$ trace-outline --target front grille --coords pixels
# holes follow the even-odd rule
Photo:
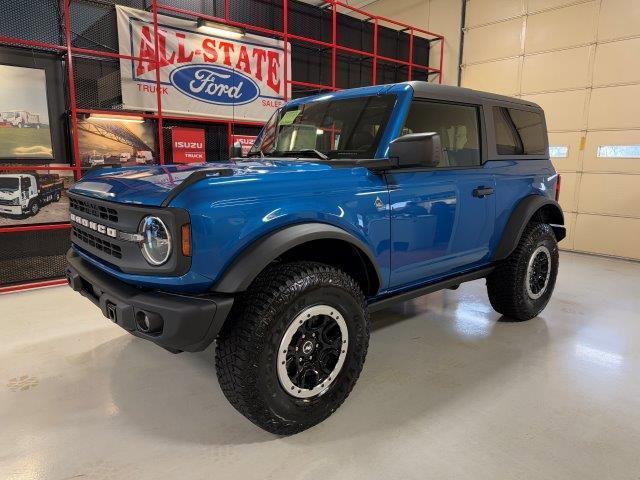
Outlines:
[[[0,205],[10,206],[14,206],[13,202],[12,200],[8,200],[0,199]]]
[[[95,217],[113,222],[118,222],[118,213],[115,209],[95,204],[91,202],[82,200],[76,198],[70,197],[70,208],[93,216]]]
[[[80,241],[105,253],[116,258],[121,259],[122,255],[121,247],[84,231],[74,226],[72,229],[72,235]]]
[[[177,208],[136,205],[112,202],[76,194],[73,189],[69,192],[70,206],[70,213],[75,216],[70,235],[72,243],[97,259],[114,267],[125,273],[160,276],[164,275],[179,276],[186,274],[191,266],[190,257],[185,257],[180,249],[176,249],[169,260],[160,266],[151,266],[144,258],[138,244],[126,235],[138,232],[141,220],[152,213],[160,218],[174,235],[179,235],[180,226],[191,222],[187,210]]]

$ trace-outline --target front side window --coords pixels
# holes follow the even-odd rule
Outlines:
[[[325,156],[329,158],[371,158],[375,155],[381,135],[395,104],[396,97],[391,95],[382,95],[344,99],[335,99],[317,100],[294,106],[286,106],[276,112],[264,127],[249,153],[251,155],[261,154],[267,156],[314,156]]]
[[[493,107],[493,113],[496,136],[497,152],[500,155],[537,155],[547,153],[546,139],[544,121],[542,113],[523,110],[500,107]]]
[[[474,106],[441,103],[416,100],[412,104],[403,129],[402,134],[435,132],[440,136],[442,150],[441,161],[437,168],[478,166],[481,162],[478,120],[478,109]]]

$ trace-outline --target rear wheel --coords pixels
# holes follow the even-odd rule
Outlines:
[[[321,422],[333,413],[348,396],[361,371],[367,351],[369,335],[368,318],[364,296],[355,281],[345,273],[327,265],[310,262],[298,262],[271,266],[256,279],[245,296],[239,300],[218,339],[216,351],[216,368],[221,387],[226,397],[237,410],[258,426],[275,434],[288,435],[300,432]]]
[[[525,229],[518,245],[512,254],[491,273],[487,280],[488,295],[493,308],[498,312],[515,321],[522,321],[530,319],[538,315],[546,306],[554,290],[558,270],[559,260],[557,242],[552,229],[548,224],[536,223],[531,223]]]

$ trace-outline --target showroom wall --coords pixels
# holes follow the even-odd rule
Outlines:
[[[436,32],[445,36],[443,67],[443,84],[457,85],[461,19],[462,0],[363,0],[347,2],[351,5],[364,8],[371,13],[391,18],[429,31]],[[440,57],[439,48],[434,48],[430,56],[430,66],[438,67]]]
[[[640,259],[640,135],[640,0],[467,0],[466,21],[463,47],[462,86],[522,97],[538,103],[545,109],[550,136],[550,145],[556,147],[553,161],[562,176],[561,203],[565,211],[569,237],[560,245],[565,249],[631,258]]]

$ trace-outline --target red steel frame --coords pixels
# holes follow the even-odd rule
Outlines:
[[[289,0],[283,0],[283,31],[275,30],[232,20],[230,16],[229,0],[224,0],[224,17],[212,16],[163,4],[156,0],[152,0],[151,9],[153,17],[156,63],[160,63],[158,43],[158,15],[162,13],[175,14],[203,19],[240,28],[263,35],[282,39],[284,44],[284,69],[285,101],[289,100],[288,88],[294,86],[331,91],[339,90],[336,77],[337,56],[338,52],[372,58],[372,85],[377,84],[377,70],[379,61],[408,67],[408,81],[416,70],[437,75],[438,83],[442,83],[444,36],[385,17],[372,14],[362,9],[348,5],[340,0],[323,0],[322,7],[331,9],[332,19],[331,43],[289,32]],[[77,55],[114,59],[145,60],[135,56],[76,47],[72,46],[70,5],[73,0],[60,0],[62,7],[65,38],[65,45],[60,45],[0,35],[0,44],[5,44],[44,49],[60,52],[65,56],[68,76],[69,104],[72,140],[73,164],[67,167],[23,166],[2,166],[2,170],[33,170],[72,171],[76,180],[83,176],[79,150],[77,125],[79,115],[105,114],[140,117],[157,120],[158,161],[161,166],[165,164],[163,120],[195,121],[227,125],[228,143],[232,143],[233,128],[234,124],[260,126],[260,122],[237,121],[212,117],[202,117],[183,115],[167,115],[163,113],[160,83],[160,69],[156,69],[156,89],[157,113],[146,113],[131,111],[90,109],[77,108],[73,59]],[[293,80],[289,78],[288,49],[291,40],[331,49],[331,85]],[[373,52],[354,49],[338,43],[337,15],[339,10],[362,16],[368,21],[374,21]],[[378,32],[380,23],[389,24],[410,35],[408,60],[403,60],[378,55]],[[413,63],[414,40],[417,33],[432,42],[440,42],[438,68]],[[69,223],[44,225],[30,225],[0,228],[0,234],[20,232],[71,228]],[[1,293],[62,284],[65,280],[48,280],[0,288]]]

